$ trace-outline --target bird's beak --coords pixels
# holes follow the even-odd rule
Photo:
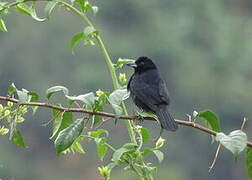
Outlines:
[[[128,66],[133,67],[131,68],[136,68],[137,67],[136,63],[132,62],[132,63],[125,64]]]

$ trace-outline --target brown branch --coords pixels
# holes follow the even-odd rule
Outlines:
[[[104,112],[103,112],[88,110],[81,108],[67,108],[59,106],[46,103],[36,102],[29,102],[25,103],[18,104],[21,105],[36,106],[40,107],[44,107],[52,109],[56,109],[60,111],[70,112],[83,113],[93,115],[99,115],[105,117],[114,118],[116,117],[115,114]],[[184,126],[188,126],[199,130],[214,136],[216,136],[217,132],[205,127],[198,124],[194,122],[187,121],[175,119],[176,122],[180,125]],[[120,117],[120,119],[127,120],[141,120],[141,117],[137,116],[126,116],[124,115]],[[14,98],[2,96],[0,96],[0,100],[5,101],[9,101],[14,103],[18,103],[18,100]],[[143,120],[156,121],[155,119],[150,117],[147,117]],[[252,142],[247,141],[247,146],[252,147]]]

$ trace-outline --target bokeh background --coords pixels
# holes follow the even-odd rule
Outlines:
[[[96,17],[91,17],[102,36],[114,61],[119,57],[128,58],[136,58],[143,55],[151,57],[159,66],[167,82],[172,98],[171,111],[177,119],[186,119],[186,114],[196,110],[211,109],[219,115],[224,132],[227,133],[240,127],[243,117],[252,118],[252,28],[252,0],[213,0],[209,1],[193,0],[140,1],[130,0],[111,0],[109,1],[94,1],[101,8]],[[112,90],[112,84],[106,67],[102,57],[97,47],[78,45],[73,56],[69,47],[71,36],[84,28],[79,18],[58,7],[48,23],[39,23],[14,11],[6,18],[9,33],[0,32],[0,94],[5,96],[8,85],[14,82],[18,88],[25,88],[39,93],[44,101],[46,88],[56,85],[67,86],[72,94],[81,94],[99,89],[106,90]],[[26,122],[21,126],[28,148],[22,149],[10,143],[6,137],[0,137],[0,177],[4,180],[68,180],[95,180],[100,179],[96,167],[107,163],[108,157],[103,163],[98,160],[93,143],[83,143],[87,154],[81,155],[76,154],[57,157],[54,150],[53,142],[48,139],[51,134],[50,128],[45,128],[40,125],[50,119],[49,110],[39,109],[36,116],[28,116]],[[159,170],[155,179],[197,180],[203,179],[208,180],[220,179],[243,180],[247,179],[243,161],[243,153],[235,164],[232,154],[223,148],[212,173],[208,173],[208,168],[214,156],[217,144],[211,144],[211,138],[207,135],[187,127],[182,127],[175,133],[164,133],[168,143],[163,149],[165,153],[165,161],[159,165]],[[116,126],[111,122],[104,126],[110,130],[110,143],[119,145],[129,141],[123,121]],[[133,174],[117,169],[112,172],[112,179],[137,179]],[[159,127],[156,123],[144,122],[144,126],[151,129],[153,136],[158,135]],[[247,132],[252,138],[251,127],[248,123]],[[123,71],[130,75],[132,71],[124,67]]]

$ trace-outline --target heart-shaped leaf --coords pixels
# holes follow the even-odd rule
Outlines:
[[[216,134],[216,141],[219,141],[223,146],[229,150],[236,156],[246,148],[247,144],[247,134],[240,130],[234,130],[236,131],[232,131],[229,135],[225,135],[225,134],[221,132]]]
[[[108,99],[109,102],[112,106],[117,117],[120,117],[118,116],[122,115],[123,111],[121,107],[121,105],[122,101],[128,98],[128,94],[127,89],[118,89],[116,90],[110,94],[109,98]]]

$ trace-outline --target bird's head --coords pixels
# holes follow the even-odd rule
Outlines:
[[[133,63],[126,64],[129,66],[135,69],[135,72],[143,72],[148,70],[157,69],[156,65],[154,64],[152,60],[147,57],[143,56],[140,57]]]

